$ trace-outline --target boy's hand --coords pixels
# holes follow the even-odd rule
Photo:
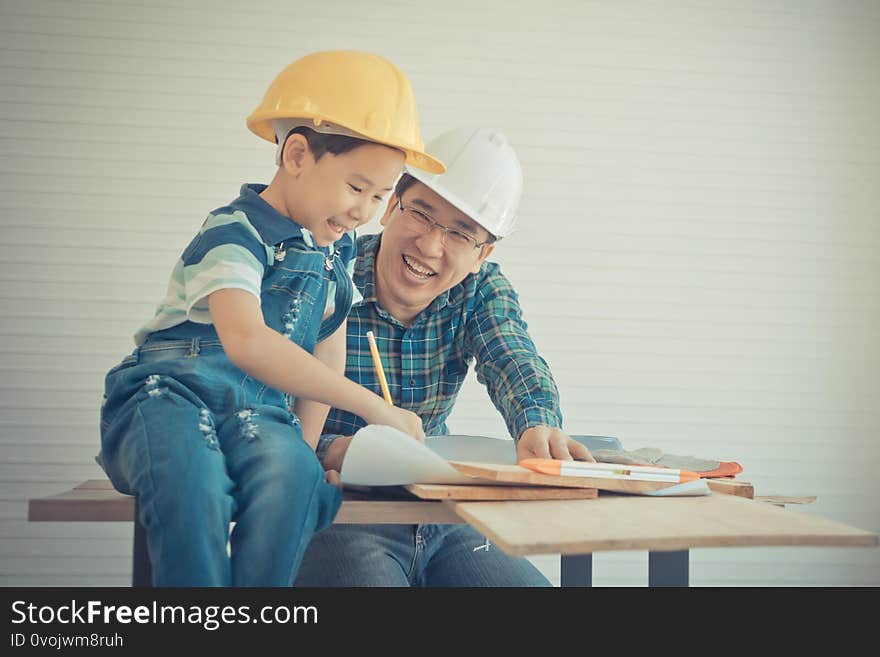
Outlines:
[[[421,443],[425,443],[425,436],[420,417],[414,413],[405,409],[393,406],[385,403],[384,408],[378,417],[370,418],[365,418],[372,424],[382,424],[394,427],[408,434],[413,437]]]
[[[521,435],[517,445],[517,461],[529,458],[539,458],[563,460],[570,460],[575,459],[584,461],[595,462],[587,447],[573,439],[560,429],[543,426],[537,426],[525,430]]]

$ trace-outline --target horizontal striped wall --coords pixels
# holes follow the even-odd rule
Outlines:
[[[880,5],[874,2],[720,0],[436,3],[326,1],[321,3],[213,2],[3,0],[0,9],[0,387],[0,583],[7,585],[125,585],[130,575],[130,526],[27,523],[26,501],[101,475],[94,461],[103,373],[131,348],[131,335],[162,297],[172,264],[207,211],[232,199],[242,182],[267,181],[272,174],[272,147],[250,135],[243,124],[273,76],[291,60],[316,49],[351,48],[377,52],[397,62],[414,83],[425,137],[460,123],[494,125],[506,133],[522,158],[526,181],[519,228],[494,254],[518,289],[533,336],[558,379],[568,431],[619,436],[625,446],[739,461],[760,494],[818,495],[803,511],[880,531],[877,473],[880,469],[880,45]],[[695,585],[880,585],[880,550],[752,548],[693,551],[690,577]],[[505,436],[504,424],[472,376],[449,425],[453,432]],[[595,557],[597,585],[636,585],[645,582],[645,554],[612,552]],[[557,561],[541,556],[535,562],[558,582]]]

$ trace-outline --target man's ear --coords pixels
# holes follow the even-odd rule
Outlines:
[[[288,137],[282,150],[282,168],[289,174],[294,177],[298,177],[309,163],[314,161],[313,155],[306,139],[302,134],[294,133]]]
[[[388,203],[382,217],[380,219],[380,226],[386,227],[390,218],[390,216],[394,209],[397,205],[397,196],[392,192],[388,200]]]
[[[477,274],[479,271],[482,264],[486,259],[490,255],[494,249],[494,244],[488,244],[481,247],[481,253],[473,268],[471,270],[471,274]]]

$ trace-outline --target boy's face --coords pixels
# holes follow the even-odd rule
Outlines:
[[[296,183],[288,189],[287,206],[295,211],[291,216],[312,233],[318,246],[327,246],[339,239],[347,232],[371,220],[392,189],[403,168],[405,157],[403,153],[389,147],[370,143],[338,155],[326,153],[316,162],[308,150],[297,171]]]
[[[442,233],[437,227],[426,234],[413,225],[399,208],[396,197],[392,196],[388,207],[381,221],[384,227],[376,265],[377,295],[384,308],[401,321],[406,321],[423,310],[438,296],[458,284],[470,273],[477,273],[482,263],[494,248],[490,245],[462,250],[442,244]],[[488,232],[428,187],[417,182],[403,192],[401,201],[404,207],[415,207],[440,225],[466,232],[480,244],[489,238]]]

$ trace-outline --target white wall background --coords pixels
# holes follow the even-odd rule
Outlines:
[[[171,266],[207,211],[234,198],[241,182],[270,180],[273,148],[247,132],[243,122],[277,72],[295,58],[317,49],[350,48],[377,52],[397,62],[414,84],[426,139],[458,123],[491,124],[506,132],[520,153],[527,179],[519,232],[495,250],[504,270],[518,287],[534,337],[559,379],[568,431],[619,436],[627,447],[658,446],[669,452],[741,461],[759,494],[819,495],[804,511],[880,531],[880,255],[880,3],[868,0],[464,1],[410,3],[399,0],[252,1],[0,0],[0,524],[0,585],[126,585],[130,577],[131,524],[28,524],[26,498],[59,492],[102,473],[93,465],[103,373],[132,348],[131,335],[162,297]],[[753,548],[692,551],[693,585],[880,585],[880,549]],[[479,385],[470,380],[451,423],[453,432],[504,436],[504,427]],[[603,553],[594,558],[596,585],[637,585],[647,581],[645,553]],[[559,578],[556,559],[535,560],[553,579]]]

